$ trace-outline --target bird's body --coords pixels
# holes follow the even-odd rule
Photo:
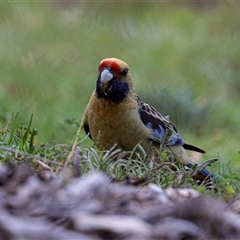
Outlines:
[[[130,92],[130,97],[119,103],[115,103],[106,99],[98,99],[95,92],[94,92],[88,105],[87,110],[87,121],[89,126],[91,137],[96,144],[99,148],[110,149],[115,143],[117,148],[125,150],[131,150],[135,147],[137,143],[141,143],[145,145],[149,145],[147,137],[151,135],[151,130],[145,127],[144,123],[140,119],[138,111],[138,106],[137,102],[132,95],[134,94]]]
[[[170,136],[164,149],[169,154],[173,155],[184,165],[188,164],[191,160],[185,149],[193,150],[204,153],[202,149],[186,143],[168,117],[165,117],[154,108],[140,100],[133,86],[133,82],[129,72],[129,66],[124,62],[115,58],[109,58],[102,61],[99,67],[99,74],[96,87],[84,112],[83,124],[85,131],[92,139],[97,146],[102,149],[109,149],[115,146],[123,150],[132,150],[139,142],[147,152],[151,140],[154,146],[158,146],[162,143],[166,130],[170,130]]]

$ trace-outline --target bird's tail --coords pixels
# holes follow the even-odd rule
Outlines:
[[[193,172],[193,176],[191,177],[197,181],[198,185],[202,185],[204,183],[211,183],[212,185],[212,181],[217,179],[217,176],[209,171],[205,168],[201,168],[203,169],[197,169]],[[186,166],[189,168],[193,168],[196,164],[190,163],[189,162]]]

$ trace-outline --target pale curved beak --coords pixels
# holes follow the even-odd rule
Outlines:
[[[100,79],[101,83],[107,83],[113,78],[113,74],[108,70],[110,69],[104,69],[101,74]]]

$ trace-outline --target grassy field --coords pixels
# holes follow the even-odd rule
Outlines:
[[[152,104],[165,115],[169,115],[178,128],[185,140],[206,149],[207,153],[202,159],[220,157],[221,167],[217,164],[212,168],[221,169],[231,161],[232,171],[240,170],[239,160],[240,116],[239,104],[240,98],[240,19],[239,15],[240,5],[236,3],[223,3],[212,6],[200,6],[191,4],[143,3],[83,2],[75,3],[58,3],[54,1],[45,3],[29,3],[19,2],[0,3],[0,96],[1,106],[0,117],[4,128],[4,121],[10,118],[13,112],[18,112],[20,120],[24,125],[28,124],[31,114],[33,114],[33,125],[38,131],[35,144],[39,146],[53,138],[58,143],[72,143],[84,109],[94,88],[98,72],[98,64],[103,58],[115,56],[129,63],[136,87],[142,99]],[[91,141],[84,141],[83,146],[91,146]]]

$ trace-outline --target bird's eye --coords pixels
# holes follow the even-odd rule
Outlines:
[[[122,71],[122,75],[125,76],[127,75],[128,71],[128,69],[126,68]]]

